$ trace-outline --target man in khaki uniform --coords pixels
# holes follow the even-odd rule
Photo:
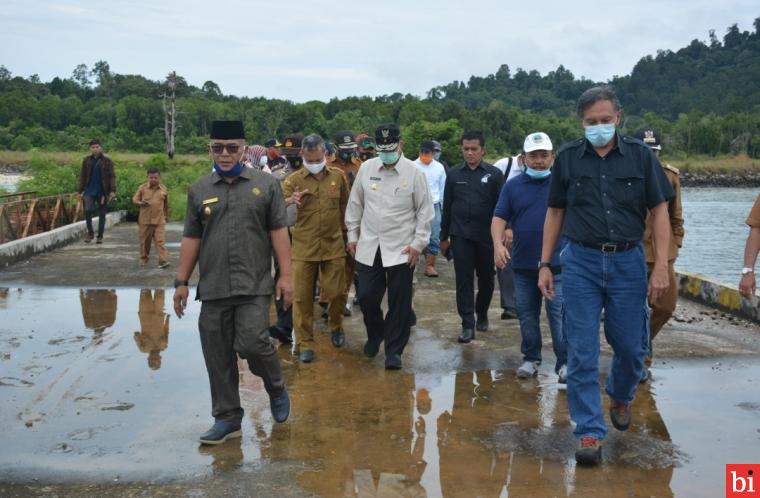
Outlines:
[[[342,328],[343,310],[346,303],[345,282],[345,248],[343,236],[343,222],[349,191],[347,180],[340,169],[326,167],[326,149],[324,140],[319,135],[310,135],[304,138],[302,148],[303,168],[289,176],[283,183],[283,193],[286,198],[286,205],[297,205],[297,218],[292,230],[292,243],[293,277],[295,282],[293,316],[300,362],[308,363],[314,360],[313,314],[314,306],[314,282],[319,272],[322,292],[329,301],[328,313],[332,344],[341,348],[346,340]]]
[[[742,277],[740,281],[739,288],[742,295],[747,298],[753,297],[756,292],[756,281],[754,268],[760,248],[760,194],[758,196],[745,223],[751,228],[745,245],[744,260],[744,264],[741,271]]]
[[[343,172],[348,182],[349,191],[353,186],[356,175],[362,162],[357,156],[357,144],[351,131],[345,130],[336,133],[335,137],[336,153],[335,160],[327,164],[328,167],[337,168]],[[346,305],[348,302],[348,295],[355,275],[356,265],[355,259],[351,255],[346,255],[345,260],[345,274],[344,295],[342,298]],[[327,300],[322,292],[319,300],[323,308],[326,306]],[[345,307],[344,316],[351,316],[352,312],[350,305]],[[345,228],[343,228],[344,238],[344,242],[348,242],[345,233]]]
[[[645,360],[645,366],[641,381],[646,382],[651,376],[649,369],[652,363],[652,341],[672,315],[675,309],[678,295],[678,288],[675,277],[674,264],[684,237],[684,223],[681,200],[679,170],[671,165],[662,163],[664,172],[673,189],[675,196],[668,201],[668,209],[671,231],[668,253],[669,286],[666,292],[655,301],[648,302],[651,308],[649,353]],[[653,222],[651,212],[647,215],[645,232],[643,238],[644,251],[648,269],[648,275],[651,275],[655,261],[654,246],[652,234]],[[635,138],[641,140],[653,150],[658,158],[661,150],[660,135],[651,129],[642,129],[635,134]]]
[[[148,263],[151,242],[155,241],[159,257],[158,268],[165,268],[169,266],[167,251],[165,245],[165,225],[168,220],[169,215],[168,192],[165,186],[160,183],[160,171],[156,168],[151,168],[147,171],[148,181],[139,186],[132,199],[133,203],[140,207],[138,222],[140,246],[140,260],[143,265]]]

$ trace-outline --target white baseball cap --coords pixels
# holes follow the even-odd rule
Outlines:
[[[542,132],[536,132],[528,135],[524,142],[523,151],[526,153],[537,150],[544,150],[553,151],[553,146],[551,140],[547,134]]]

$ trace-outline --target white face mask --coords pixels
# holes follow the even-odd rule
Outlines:
[[[320,163],[311,163],[304,161],[303,164],[304,166],[310,173],[315,175],[321,172],[324,168],[326,164],[326,160],[323,159]]]

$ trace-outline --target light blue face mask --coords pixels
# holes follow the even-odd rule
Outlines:
[[[381,160],[383,164],[389,165],[393,165],[398,161],[400,157],[400,153],[396,150],[397,151],[392,151],[388,152],[382,151],[378,152],[378,156]]]
[[[585,126],[585,136],[594,147],[602,147],[609,144],[615,134],[615,124],[597,124],[599,125]]]
[[[551,175],[551,168],[544,170],[536,170],[529,167],[525,166],[525,174],[529,177],[533,179],[542,179],[547,177]]]

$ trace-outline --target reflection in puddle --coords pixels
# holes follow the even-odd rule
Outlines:
[[[273,424],[262,382],[241,367],[241,401],[246,411],[242,438],[214,448],[198,447],[197,436],[208,428],[210,408],[207,379],[197,331],[197,306],[188,308],[188,318],[173,321],[171,345],[165,290],[120,289],[116,290],[33,289],[4,294],[0,342],[3,371],[0,381],[0,423],[4,429],[0,458],[0,480],[37,477],[43,481],[63,478],[106,483],[116,478],[142,481],[218,479],[218,493],[254,474],[264,495],[377,496],[627,496],[720,495],[725,462],[753,460],[760,435],[760,402],[744,379],[760,378],[760,367],[725,358],[720,369],[710,368],[714,362],[673,362],[655,369],[656,383],[642,387],[635,402],[633,427],[626,433],[611,432],[605,443],[604,466],[596,469],[576,468],[573,456],[575,445],[563,390],[553,374],[518,382],[512,370],[420,371],[411,359],[407,371],[389,372],[361,355],[356,334],[346,349],[332,349],[325,334],[317,347],[318,361],[307,366],[296,362],[285,347],[279,351],[292,400],[292,418],[285,424]],[[465,354],[418,330],[410,345],[410,358]],[[705,392],[711,393],[711,411],[703,410]],[[281,488],[293,479],[298,488]]]

